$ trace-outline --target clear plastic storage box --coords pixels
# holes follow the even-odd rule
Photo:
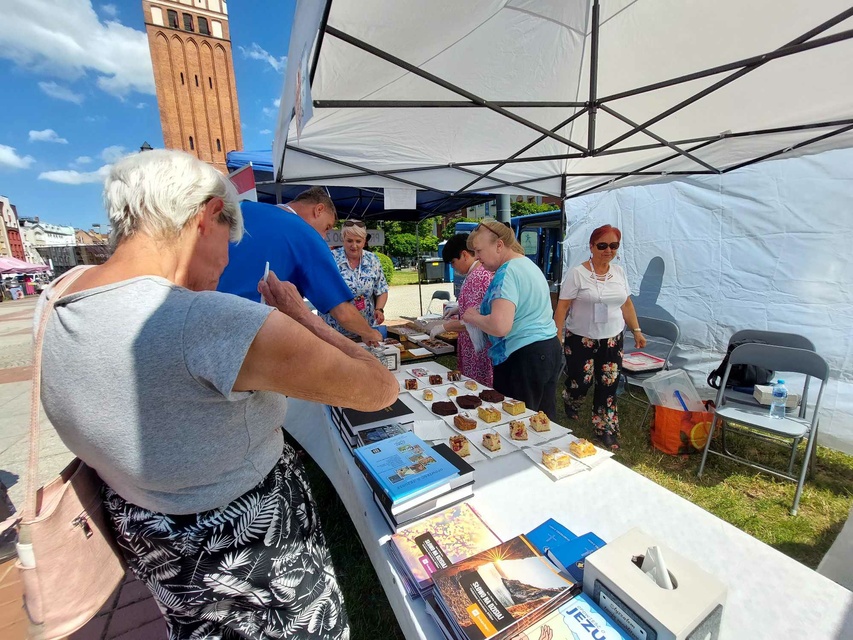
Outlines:
[[[682,370],[660,371],[642,383],[651,404],[684,411],[705,411],[702,400],[686,372]]]

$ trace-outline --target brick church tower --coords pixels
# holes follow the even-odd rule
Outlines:
[[[228,21],[226,0],[143,0],[143,10],[153,67],[164,142],[167,148],[182,149],[226,172],[226,152],[242,149],[242,138]]]

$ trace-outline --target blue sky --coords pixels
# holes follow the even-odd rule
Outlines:
[[[147,143],[162,148],[163,141],[140,0],[0,0],[0,84],[3,96],[0,112],[0,192],[16,204],[20,216],[38,216],[44,221],[89,229],[93,223],[107,224],[101,201],[102,178],[109,163]],[[230,0],[229,19],[245,149],[270,149],[283,78],[295,0],[247,1]]]

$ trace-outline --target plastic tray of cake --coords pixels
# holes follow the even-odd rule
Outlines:
[[[417,343],[434,354],[438,355],[451,353],[455,352],[455,348],[450,344],[441,340],[435,339],[429,339],[425,340],[421,340]]]

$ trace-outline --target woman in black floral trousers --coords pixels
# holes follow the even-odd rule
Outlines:
[[[554,316],[559,338],[563,339],[567,378],[563,396],[565,409],[569,419],[578,419],[578,412],[589,389],[595,384],[592,421],[597,440],[608,449],[614,451],[619,449],[619,427],[616,394],[623,353],[623,335],[626,325],[631,329],[637,348],[643,348],[646,342],[638,323],[624,271],[620,266],[611,264],[620,246],[621,232],[609,224],[593,230],[590,239],[590,259],[568,271],[563,281]]]

